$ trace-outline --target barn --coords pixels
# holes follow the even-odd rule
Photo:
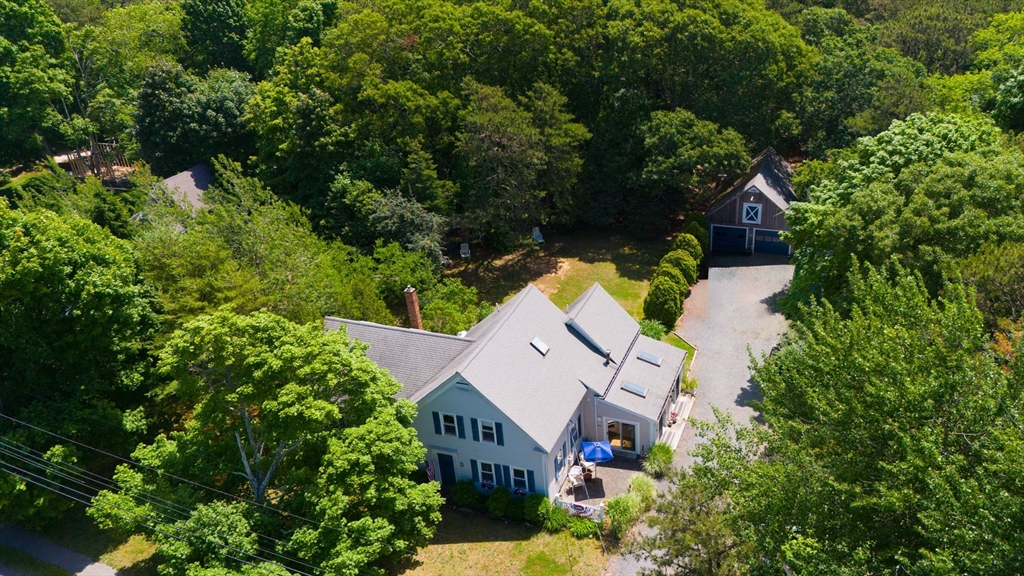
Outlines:
[[[793,172],[793,167],[772,148],[767,148],[756,157],[749,172],[743,176],[718,197],[706,214],[710,229],[710,250],[714,252],[749,252],[765,254],[791,255],[791,247],[780,239],[780,232],[788,230],[785,215],[791,203],[797,200],[792,187],[791,179]]]

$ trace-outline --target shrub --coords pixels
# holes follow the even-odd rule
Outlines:
[[[633,492],[621,494],[606,501],[606,506],[612,529],[617,538],[622,539],[628,532],[640,519],[644,512],[643,505],[639,496]]]
[[[666,327],[656,320],[643,319],[639,321],[640,328],[643,335],[656,340],[661,340],[667,332]]]
[[[699,243],[702,250],[705,255],[708,251],[709,245],[709,239],[708,228],[696,222],[689,222],[683,226],[682,233],[692,235]]]
[[[709,228],[708,227],[708,222],[706,216],[701,212],[688,212],[684,218],[684,225],[693,223],[705,229]]]
[[[667,263],[662,263],[656,270],[652,280],[661,277],[667,278],[679,288],[681,296],[685,297],[689,291],[689,285],[682,273],[674,266]]]
[[[454,484],[451,489],[450,496],[452,503],[456,506],[466,508],[476,509],[481,495],[477,490],[472,482],[468,481],[459,481]]]
[[[511,497],[511,492],[507,487],[501,486],[494,489],[487,501],[487,511],[492,515],[498,517],[505,517],[507,506]]]
[[[687,252],[683,250],[674,250],[665,255],[661,260],[660,265],[668,264],[674,267],[680,271],[685,279],[688,286],[696,283],[698,275],[697,265],[692,256]]]
[[[570,516],[568,523],[568,528],[570,533],[577,539],[581,539],[597,537],[600,533],[599,525],[591,520],[578,516]]]
[[[524,515],[525,503],[523,499],[519,498],[513,498],[508,501],[505,512],[505,516],[511,521],[520,522],[524,519]]]
[[[698,383],[695,379],[688,376],[684,376],[681,381],[681,390],[694,391],[697,387]]]
[[[682,298],[678,286],[669,279],[662,277],[653,280],[643,305],[645,317],[660,322],[668,328],[673,327],[682,313]]]
[[[653,507],[657,493],[656,487],[653,479],[648,475],[641,473],[634,473],[630,479],[630,493],[636,494],[639,499],[641,506],[641,511],[645,512],[649,510]]]
[[[694,261],[698,263],[702,260],[704,251],[696,237],[688,233],[681,233],[673,242],[671,246],[671,251],[682,250],[690,254]]]
[[[547,516],[548,512],[552,505],[545,496],[540,494],[532,494],[526,498],[524,505],[524,519],[534,525],[542,525]]]
[[[549,532],[554,533],[564,530],[568,527],[571,517],[569,513],[560,506],[551,505],[548,511],[546,519],[544,521],[544,529]]]
[[[667,445],[661,442],[657,442],[651,446],[643,463],[643,471],[656,478],[662,478],[671,470],[674,457],[673,450]]]

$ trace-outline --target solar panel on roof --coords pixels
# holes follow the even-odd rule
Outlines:
[[[650,353],[641,351],[638,355],[638,358],[641,360],[660,367],[662,362],[661,358]]]
[[[542,356],[546,356],[549,350],[549,346],[544,343],[539,337],[535,337],[531,342],[531,344],[536,350],[542,354]]]
[[[637,384],[629,381],[625,381],[621,387],[623,389],[639,396],[645,398],[648,392],[648,389]]]

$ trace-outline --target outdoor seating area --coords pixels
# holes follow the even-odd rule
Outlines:
[[[581,451],[577,456],[575,464],[571,466],[560,490],[560,496],[563,500],[593,506],[599,506],[603,500],[627,491],[629,487],[629,481],[632,475],[641,470],[639,460],[631,458],[614,458],[610,443],[605,442],[583,442]]]

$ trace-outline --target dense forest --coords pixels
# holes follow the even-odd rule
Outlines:
[[[419,288],[426,328],[454,334],[473,325],[492,309],[469,287],[440,273],[452,243],[468,242],[499,254],[519,247],[535,225],[566,231],[588,227],[665,239],[769,145],[799,165],[794,182],[801,200],[788,214],[796,274],[782,306],[792,329],[774,355],[754,360],[766,427],[722,421],[705,424],[701,463],[677,476],[654,521],[659,532],[632,544],[655,562],[654,574],[1024,574],[1024,358],[1019,354],[1024,280],[1024,0],[0,0],[0,458],[24,475],[0,474],[0,518],[30,526],[58,522],[78,498],[93,498],[89,513],[102,528],[129,535],[145,527],[158,542],[162,575],[283,574],[275,562],[299,573],[380,574],[427,543],[440,519],[438,486],[416,480],[425,451],[411,427],[416,406],[393,397],[400,384],[366,358],[363,345],[321,328],[324,314],[391,324],[403,322],[402,287]],[[117,178],[72,176],[53,158],[100,143],[127,159],[133,169]],[[202,210],[180,205],[160,181],[201,162],[213,167]]]

